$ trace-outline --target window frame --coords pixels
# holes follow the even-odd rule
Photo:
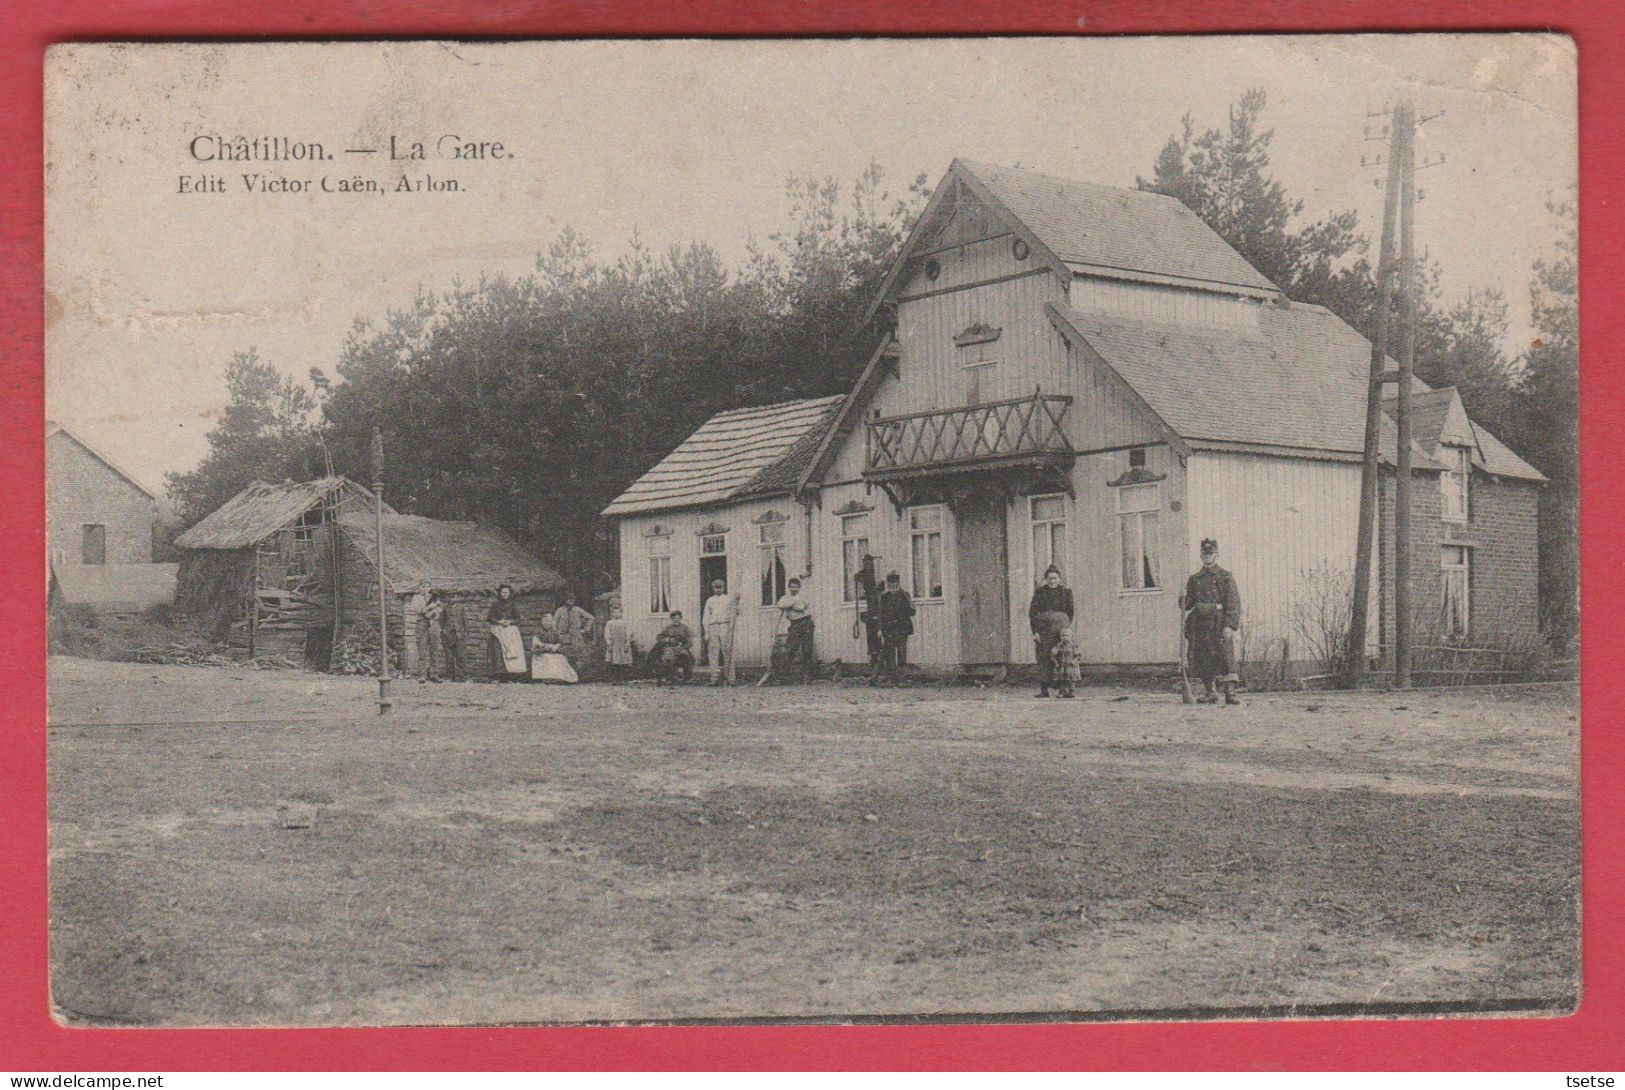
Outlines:
[[[787,519],[769,519],[756,524],[758,531],[757,549],[758,565],[757,582],[759,594],[758,608],[765,610],[776,608],[778,602],[788,591],[790,572],[787,556],[788,544]],[[766,585],[770,566],[775,558],[778,563],[779,571],[773,574],[772,601],[760,601],[760,592]],[[765,540],[770,527],[775,528],[780,537],[775,541]]]
[[[872,540],[870,511],[856,511],[838,515],[838,523],[841,563],[843,571],[842,604],[860,608],[855,579],[857,572],[848,568],[847,547],[849,543],[863,542],[863,553],[858,556],[860,565],[862,554],[872,555],[870,548]],[[862,533],[854,533],[848,530],[849,520],[862,520]]]
[[[672,605],[671,554],[669,547],[665,552],[651,550],[647,557],[648,563],[648,596],[647,601],[650,616],[658,617],[669,616]],[[656,586],[661,584],[666,609],[656,610]]]
[[[946,543],[947,521],[947,505],[942,503],[912,505],[906,509],[908,513],[907,525],[909,538],[909,584],[912,600],[916,603],[936,603],[946,601],[948,590],[946,574],[947,552]],[[922,593],[921,585],[917,576],[915,540],[919,537],[925,537],[928,543],[925,554],[928,567],[930,563],[929,538],[934,534],[938,539],[936,559],[938,594]],[[915,524],[916,513],[934,511],[938,516],[938,526],[919,528]],[[927,578],[924,590],[929,591],[931,581]]]
[[[1118,560],[1117,567],[1119,586],[1117,592],[1119,596],[1153,595],[1163,593],[1168,582],[1162,571],[1162,522],[1163,500],[1160,481],[1117,486],[1116,493]],[[1123,586],[1126,537],[1125,531],[1131,520],[1138,529],[1139,553],[1137,568],[1143,580],[1146,556],[1152,557],[1156,566],[1160,582],[1150,586]],[[1125,508],[1127,497],[1149,495],[1152,499],[1150,506]],[[1145,529],[1148,521],[1156,527],[1155,548],[1147,547]]]
[[[1054,528],[1059,525],[1063,544],[1069,544],[1070,513],[1066,503],[1067,497],[1064,492],[1028,495],[1029,540],[1031,573],[1035,584],[1042,581],[1044,572],[1051,563],[1059,568],[1065,581],[1068,567],[1064,553],[1059,563],[1055,558]],[[1043,500],[1056,500],[1061,508],[1057,517],[1040,518],[1036,511],[1037,503]],[[1048,562],[1041,563],[1037,553],[1039,526],[1048,527],[1047,541],[1051,556]]]
[[[1472,549],[1468,546],[1452,543],[1442,543],[1441,548],[1441,588],[1440,611],[1446,629],[1442,634],[1447,641],[1466,641],[1471,638],[1472,620],[1471,610],[1472,600]],[[1462,624],[1459,632],[1451,630],[1448,608],[1450,600],[1450,584],[1458,572],[1461,589],[1461,610]],[[1460,557],[1460,563],[1452,563],[1447,560],[1454,554]]]
[[[1471,514],[1470,486],[1472,471],[1471,450],[1466,446],[1446,445],[1447,459],[1447,468],[1441,476],[1441,520],[1454,523],[1469,523]],[[1450,510],[1450,501],[1458,492],[1455,484],[1459,480],[1459,514]]]

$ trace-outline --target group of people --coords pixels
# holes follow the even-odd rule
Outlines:
[[[592,653],[596,621],[571,593],[557,609],[543,615],[527,649],[521,630],[519,609],[511,584],[500,585],[486,615],[488,671],[498,681],[526,680],[570,684],[580,680],[578,671]],[[419,681],[424,683],[469,680],[465,654],[466,625],[465,606],[449,601],[425,579],[407,603],[407,615],[413,619]]]
[[[883,583],[873,577],[872,558],[867,557],[857,576],[859,601],[858,623],[864,628],[871,667],[870,684],[878,684],[884,681],[901,682],[908,666],[908,643],[914,632],[915,606],[896,571],[889,572]]]
[[[1234,576],[1218,564],[1219,550],[1217,540],[1208,537],[1200,543],[1202,567],[1190,576],[1178,604],[1182,614],[1182,671],[1202,681],[1205,690],[1198,703],[1240,705],[1234,640],[1241,624],[1241,601]],[[1039,697],[1073,698],[1074,684],[1082,679],[1082,660],[1073,632],[1076,603],[1057,566],[1050,565],[1031,600],[1029,619],[1035,642],[1040,681]]]
[[[557,609],[543,616],[527,652],[511,585],[501,585],[487,614],[489,668],[496,679],[574,684],[593,649],[596,620],[571,593]],[[1200,703],[1239,705],[1234,642],[1241,623],[1241,602],[1235,578],[1218,564],[1218,542],[1210,537],[1201,542],[1202,567],[1189,578],[1179,604],[1182,614],[1182,670],[1204,682]],[[1073,698],[1084,664],[1074,634],[1075,600],[1058,566],[1050,565],[1032,597],[1028,613],[1040,676],[1039,697]],[[860,623],[866,631],[872,684],[901,678],[908,665],[908,642],[914,631],[915,605],[894,570],[880,583],[874,578],[872,558],[865,558],[865,568],[857,574]],[[425,579],[407,606],[414,618],[421,681],[439,682],[442,663],[451,681],[468,680],[464,656],[465,623],[462,606],[447,602]],[[792,578],[775,605],[779,618],[771,666],[776,677],[808,679],[815,665],[813,610],[798,578]],[[720,577],[713,581],[701,613],[701,636],[715,686],[735,683],[734,639],[740,602]],[[690,681],[694,668],[694,638],[680,610],[671,610],[649,656],[662,685]],[[629,631],[618,604],[604,628],[604,663],[612,679],[625,680],[635,664]]]
[[[814,624],[810,600],[804,595],[800,578],[790,578],[786,585],[786,593],[775,602],[779,627],[776,633],[773,666],[775,673],[785,678],[795,674],[805,681],[815,667]],[[734,641],[739,605],[738,596],[728,592],[725,579],[714,579],[701,611],[701,635],[705,655],[713,669],[712,685],[733,685],[736,680]],[[684,683],[692,678],[694,666],[694,638],[681,610],[673,609],[667,616],[667,623],[658,634],[650,656],[660,683],[670,685]]]

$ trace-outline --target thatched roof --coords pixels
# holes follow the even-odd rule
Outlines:
[[[292,482],[276,485],[259,482],[251,485],[177,538],[174,543],[178,548],[233,550],[255,546],[278,530],[294,521],[333,492],[341,490],[363,501],[370,511],[372,494],[344,477],[329,477],[303,482]]]
[[[509,583],[517,594],[538,590],[558,590],[564,588],[565,579],[498,529],[469,522],[444,521],[390,512],[384,516],[385,580],[394,593],[408,593],[426,578],[433,589],[448,592],[492,591],[501,583]],[[375,522],[370,511],[355,510],[340,513],[339,527],[376,570]]]

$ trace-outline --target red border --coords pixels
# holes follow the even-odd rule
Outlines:
[[[1625,165],[1619,118],[1625,115],[1625,19],[1618,5],[1570,0],[1161,0],[1143,5],[1115,0],[1037,0],[982,4],[936,0],[827,0],[820,4],[686,2],[606,4],[593,0],[505,3],[351,0],[292,0],[230,5],[193,0],[12,0],[0,10],[0,275],[0,482],[13,497],[14,523],[35,529],[0,538],[0,676],[9,680],[0,779],[0,920],[0,1066],[19,1070],[812,1069],[1339,1069],[1618,1070],[1625,1066],[1625,990],[1620,958],[1625,892],[1625,812],[1616,799],[1625,744],[1613,721],[1625,705],[1620,672],[1598,666],[1625,661],[1625,637],[1592,610],[1585,617],[1583,767],[1585,991],[1580,1013],[1564,1019],[1238,1024],[457,1030],[441,1029],[256,1031],[67,1030],[46,1015],[45,816],[42,536],[42,59],[45,46],[62,40],[207,37],[858,34],[1211,32],[1389,29],[1556,29],[1576,38],[1580,57],[1583,314],[1584,584],[1591,603],[1625,598],[1621,459],[1602,456],[1625,441],[1625,408],[1606,347],[1625,341],[1618,178]]]

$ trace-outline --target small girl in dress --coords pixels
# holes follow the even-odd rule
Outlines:
[[[1071,626],[1061,628],[1056,642],[1050,652],[1051,657],[1052,675],[1058,687],[1057,695],[1061,698],[1074,698],[1073,683],[1081,680],[1081,656],[1077,649]]]

